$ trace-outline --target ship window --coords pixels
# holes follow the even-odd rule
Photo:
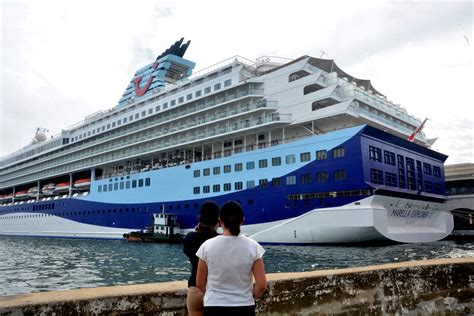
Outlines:
[[[202,92],[203,91],[199,90],[195,92],[195,97],[200,97],[202,93]]]
[[[211,87],[207,87],[204,89],[204,93],[207,94],[211,92]]]
[[[295,81],[304,77],[308,76],[310,73],[304,70],[300,70],[298,71],[293,73],[289,75],[289,82]]]
[[[230,191],[231,189],[231,183],[224,183],[223,188],[224,191]]]
[[[338,147],[333,149],[333,158],[338,158],[343,157],[345,156],[345,152],[344,147]]]
[[[243,169],[243,164],[241,163],[236,163],[234,166],[234,170],[237,172],[242,171]]]
[[[213,174],[216,175],[220,174],[220,167],[214,167],[213,170]]]
[[[304,87],[303,91],[304,95],[306,95],[317,91],[323,88],[320,84],[316,83],[312,84],[311,84]]]
[[[334,179],[337,180],[345,180],[346,178],[346,171],[344,170],[338,170],[334,171]]]
[[[114,190],[118,190],[118,183],[114,183]]]
[[[119,119],[117,122],[117,126],[118,124],[120,126],[122,123],[121,119],[120,121]]]
[[[432,175],[432,170],[431,165],[427,163],[423,163],[423,172],[428,175]]]
[[[98,191],[99,193],[102,192],[102,186],[99,185],[98,187]]]
[[[125,185],[127,190],[128,189],[130,188],[130,181],[126,181]]]
[[[155,112],[156,112],[160,111],[161,107],[162,106],[158,105],[155,107]]]
[[[194,177],[200,177],[200,170],[194,170]]]
[[[272,166],[280,166],[281,164],[281,157],[273,157],[272,160]]]
[[[110,129],[110,123],[109,125],[108,123],[106,128],[109,129]]]
[[[180,104],[184,102],[184,97],[179,97],[178,100],[178,104]]]
[[[125,183],[124,182],[120,182],[120,190],[123,190],[125,185]]]
[[[384,151],[384,163],[386,164],[395,166],[396,163],[395,158],[395,154],[392,152],[388,151]]]
[[[328,181],[328,176],[327,172],[319,172],[316,174],[317,178],[317,182],[320,183],[324,183]]]
[[[430,181],[425,181],[425,190],[428,194],[429,193],[433,192],[433,183]]]
[[[214,91],[220,90],[221,88],[221,84],[220,83],[216,83],[214,86]]]
[[[145,178],[145,186],[150,186],[151,182],[151,179],[149,178]]]
[[[210,168],[207,168],[203,169],[203,176],[209,176],[210,174]]]
[[[309,174],[303,174],[300,176],[300,180],[301,184],[307,184],[311,183],[311,174],[307,173]]]
[[[296,183],[296,176],[286,176],[286,185],[295,185]]]
[[[285,158],[286,164],[291,164],[295,163],[296,159],[295,161],[295,155],[293,154],[289,155],[288,154]]]
[[[397,175],[393,173],[389,172],[385,172],[385,179],[386,185],[394,187],[398,186],[397,185]]]
[[[237,190],[242,190],[243,188],[243,183],[241,182],[235,182],[234,185],[234,189]]]
[[[129,117],[129,121],[133,121],[133,115],[130,115]]]
[[[112,122],[112,127],[115,127],[116,126],[116,122]]]
[[[277,187],[281,186],[281,178],[273,178],[272,181],[272,185],[273,187]]]
[[[232,80],[230,79],[228,79],[224,81],[224,87],[227,87],[231,85],[232,84]]]
[[[370,169],[371,178],[371,182],[377,184],[384,184],[383,173],[381,170],[375,169]]]
[[[266,168],[268,165],[267,159],[263,159],[259,160],[259,168]]]
[[[146,111],[142,111],[141,114],[142,118],[143,117],[146,115]]]
[[[259,182],[259,187],[262,188],[266,188],[267,186],[268,180],[266,179],[260,179]]]
[[[433,176],[440,177],[441,177],[441,171],[440,167],[436,166],[433,166]]]
[[[369,146],[369,159],[375,161],[381,162],[382,160],[381,149],[373,146]]]
[[[216,184],[214,185],[213,186],[213,192],[220,192],[220,184]]]
[[[138,119],[139,117],[139,113],[136,113],[135,115],[135,119]]]
[[[191,100],[193,96],[193,95],[194,94],[190,93],[186,95],[186,100]]]
[[[208,185],[204,186],[203,187],[203,193],[209,193],[210,191],[210,186]]]
[[[231,165],[225,165],[223,169],[224,173],[230,173],[231,171]]]
[[[109,184],[108,185],[108,191],[112,191],[113,189],[113,184],[111,183]]]
[[[255,182],[254,180],[250,180],[246,182],[246,187],[247,189],[251,189],[255,187]]]
[[[255,168],[255,162],[253,161],[248,161],[246,164],[246,168],[247,170],[251,170]]]
[[[319,150],[317,151],[316,152],[316,160],[323,160],[327,159],[327,151],[325,150]]]
[[[127,123],[127,117],[125,117],[124,116],[123,121],[124,124]]]
[[[107,191],[108,187],[106,183],[104,186],[103,184],[103,192],[107,192],[108,190]]]
[[[301,153],[300,156],[300,161],[303,162],[309,161],[311,160],[311,156],[310,152],[304,152],[306,153]]]
[[[143,187],[143,179],[139,179],[138,181],[138,185],[139,187]]]
[[[137,186],[137,180],[132,180],[132,188],[136,188]]]

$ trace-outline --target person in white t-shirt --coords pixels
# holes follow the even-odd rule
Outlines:
[[[260,297],[266,289],[266,279],[263,259],[264,249],[255,241],[240,234],[240,227],[244,220],[242,207],[236,202],[231,201],[224,204],[220,211],[220,222],[223,227],[223,234],[208,240],[203,243],[196,254],[199,259],[196,282],[197,286],[204,294],[204,316],[223,315],[255,315],[255,303],[254,299]],[[256,281],[253,287],[253,277]]]

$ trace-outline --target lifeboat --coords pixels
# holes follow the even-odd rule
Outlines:
[[[74,187],[79,189],[86,188],[90,187],[91,179],[89,178],[83,178],[85,179],[80,179],[74,182]]]
[[[48,183],[42,187],[42,193],[46,195],[52,195],[54,193],[55,187],[56,186],[55,183]]]
[[[15,198],[18,199],[23,199],[28,197],[28,192],[25,190],[21,190],[23,191],[19,191],[15,193]]]
[[[60,192],[69,190],[70,186],[69,182],[64,182],[60,183],[55,186],[55,190],[53,191],[57,192]]]
[[[38,195],[38,187],[36,186],[31,188],[27,191],[27,192],[30,198],[31,197],[37,197]]]

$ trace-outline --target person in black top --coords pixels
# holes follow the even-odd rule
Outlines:
[[[217,236],[216,230],[218,225],[219,207],[214,201],[206,201],[201,207],[199,212],[198,223],[195,230],[187,234],[183,241],[183,251],[190,260],[192,267],[191,275],[188,281],[188,289],[187,302],[188,314],[191,316],[198,316],[203,315],[203,298],[204,294],[196,287],[196,276],[199,259],[196,255],[197,251],[204,242],[209,239]]]

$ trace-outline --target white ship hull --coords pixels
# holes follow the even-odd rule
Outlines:
[[[275,225],[265,230],[251,234],[251,238],[263,243],[272,243],[283,244],[287,243],[298,244],[331,243],[350,243],[380,241],[391,241],[409,243],[432,242],[442,239],[449,235],[453,228],[453,219],[451,214],[444,209],[444,204],[403,199],[399,198],[376,196],[372,196],[358,202],[338,207],[315,210]]]

